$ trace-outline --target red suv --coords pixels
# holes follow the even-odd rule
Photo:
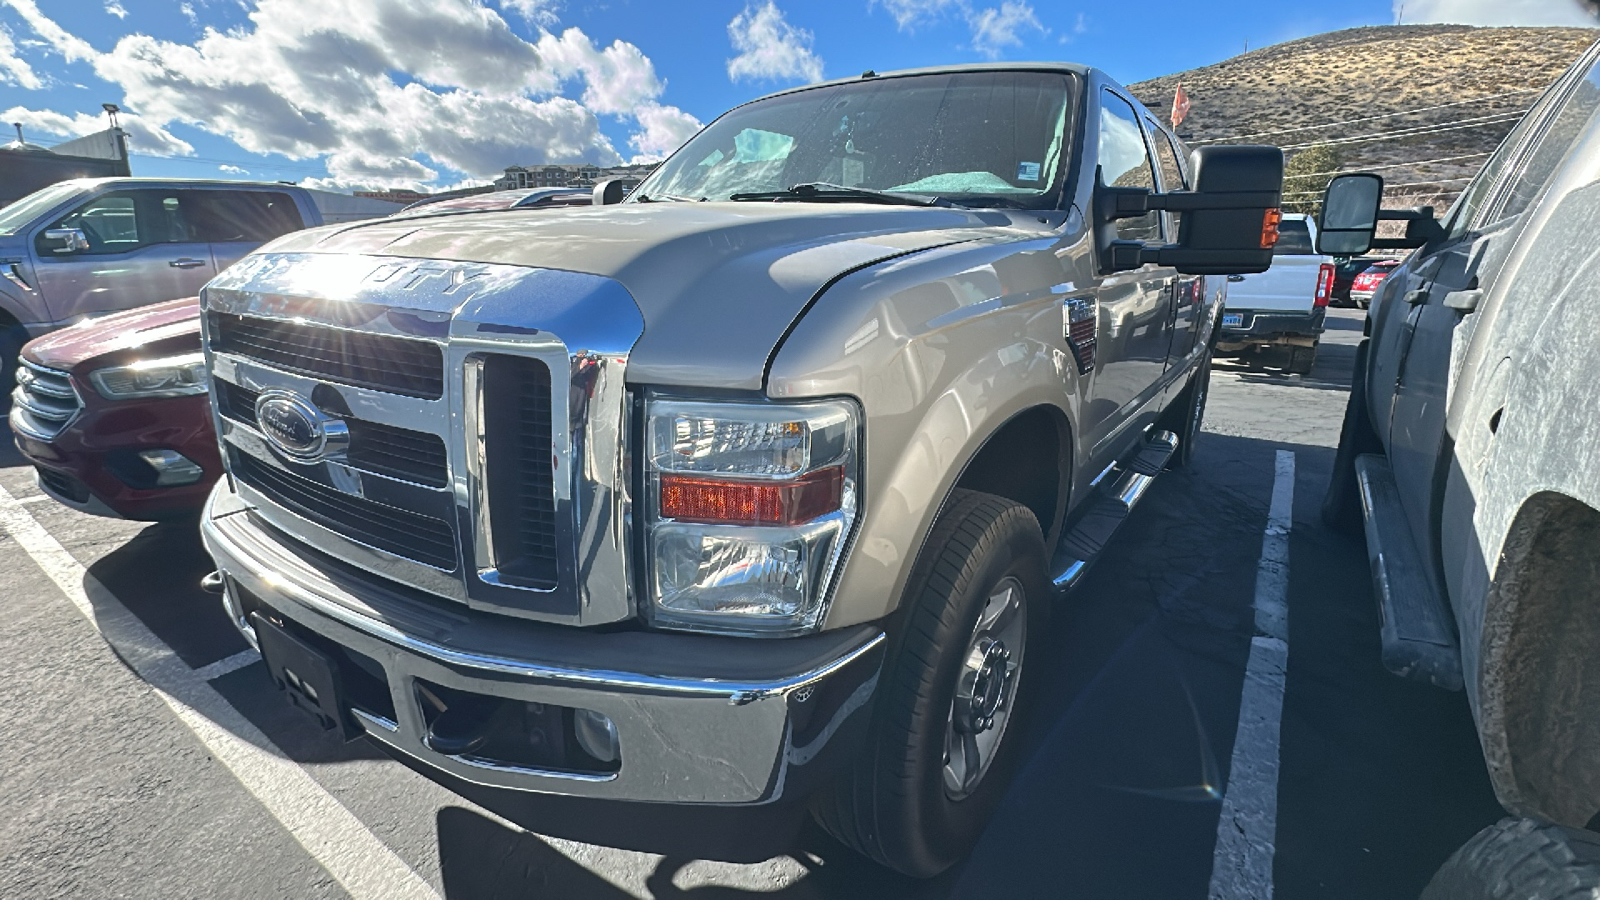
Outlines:
[[[211,414],[201,348],[198,300],[190,298],[160,303],[94,319],[36,338],[22,349],[9,420],[20,451],[36,468],[40,488],[55,499],[88,513],[142,520],[181,518],[196,514],[221,470]]]
[[[1375,262],[1355,277],[1349,291],[1350,298],[1358,307],[1365,309],[1369,307],[1372,297],[1383,280],[1392,270],[1399,266],[1402,261],[1397,259],[1389,259]]]

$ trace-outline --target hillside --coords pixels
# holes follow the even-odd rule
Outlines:
[[[1257,49],[1213,65],[1130,85],[1131,90],[1149,107],[1165,117],[1180,80],[1192,104],[1189,117],[1178,130],[1193,146],[1225,139],[1281,145],[1290,159],[1309,145],[1331,141],[1340,170],[1379,166],[1394,194],[1410,193],[1412,202],[1447,205],[1534,100],[1600,33],[1580,28],[1482,28],[1448,25],[1366,27],[1334,32]]]

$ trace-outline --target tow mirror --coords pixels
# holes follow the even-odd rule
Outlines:
[[[609,205],[621,203],[628,193],[629,187],[627,179],[619,179],[600,180],[595,186],[592,195],[592,205]]]
[[[1205,147],[1193,153],[1194,191],[1156,194],[1142,188],[1109,188],[1097,183],[1098,231],[1107,239],[1102,242],[1102,269],[1106,273],[1136,269],[1147,263],[1176,268],[1182,274],[1232,274],[1264,272],[1270,267],[1281,211],[1284,158],[1281,150],[1272,146],[1238,145]],[[1136,241],[1115,240],[1114,219],[1140,216],[1157,209],[1183,213],[1177,244],[1151,245]]]
[[[78,228],[57,228],[45,230],[38,243],[40,250],[62,255],[72,254],[90,249],[90,244],[84,231]]]
[[[1336,176],[1330,183],[1325,192],[1318,222],[1318,251],[1325,255],[1349,257],[1364,254],[1372,247],[1379,218],[1384,185],[1383,179],[1376,174],[1360,173]]]

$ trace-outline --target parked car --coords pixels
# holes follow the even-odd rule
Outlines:
[[[1373,296],[1381,282],[1400,264],[1400,260],[1389,259],[1376,261],[1366,268],[1354,279],[1348,294],[1354,305],[1362,309],[1369,308]]]
[[[592,191],[572,188],[531,188],[495,191],[479,194],[451,197],[428,198],[416,201],[394,215],[398,216],[521,208],[538,208],[556,206],[582,206],[591,204]]]
[[[1335,307],[1350,307],[1356,305],[1350,294],[1355,279],[1374,263],[1380,261],[1378,257],[1360,256],[1351,258],[1335,259],[1335,270],[1329,305]]]
[[[40,489],[57,500],[87,513],[144,520],[194,517],[222,469],[211,416],[200,338],[198,299],[191,297],[99,317],[38,337],[23,348],[9,419],[19,450],[35,468]]]
[[[1600,337],[1593,325],[1600,271],[1594,236],[1600,223],[1600,44],[1595,45],[1531,107],[1441,223],[1427,211],[1385,211],[1380,218],[1407,221],[1407,238],[1372,241],[1382,182],[1375,176],[1343,177],[1329,187],[1324,214],[1324,251],[1363,252],[1367,246],[1416,249],[1378,285],[1369,320],[1370,337],[1357,348],[1355,375],[1323,514],[1330,524],[1364,532],[1380,611],[1383,662],[1396,673],[1466,693],[1497,798],[1516,817],[1482,833],[1447,862],[1425,895],[1430,898],[1546,897],[1600,895],[1600,836],[1586,829],[1600,813],[1600,578],[1600,409],[1594,389]]]
[[[201,522],[227,608],[288,698],[338,734],[370,737],[448,786],[798,816],[814,798],[821,823],[851,847],[906,874],[931,876],[963,856],[1001,795],[1018,746],[1009,722],[1038,653],[1047,605],[1080,576],[1155,476],[1189,459],[1206,403],[1209,353],[1225,273],[1265,270],[1282,184],[1282,152],[1270,147],[1209,147],[1190,158],[1173,134],[1100,70],[1070,65],[979,66],[868,75],[787,91],[735,108],[690,140],[621,202],[528,215],[510,211],[306,231],[269,245],[207,285],[201,303],[226,467]],[[1179,227],[1158,191],[1188,190]]]
[[[1336,267],[1331,257],[1316,252],[1316,224],[1303,214],[1283,215],[1271,268],[1262,274],[1230,274],[1226,308],[1216,348],[1218,355],[1258,354],[1268,349],[1286,350],[1284,369],[1291,374],[1309,374],[1314,366],[1320,337],[1325,327],[1326,309],[1331,300]]]
[[[218,272],[268,240],[324,221],[306,190],[285,184],[138,178],[100,178],[60,182],[30,194],[0,210],[0,391],[9,394],[18,351],[27,340],[87,317],[193,295]]]

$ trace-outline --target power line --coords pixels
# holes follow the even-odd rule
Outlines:
[[[1346,138],[1333,139],[1279,147],[1283,150],[1293,150],[1321,146],[1334,146],[1430,135],[1450,131],[1514,122],[1522,116],[1523,112],[1518,112],[1462,121],[1452,124],[1437,126],[1427,126]]]
[[[1328,122],[1273,131],[1219,138],[1201,139],[1189,142],[1193,144],[1213,143],[1231,141],[1238,141],[1349,124],[1353,124],[1406,115],[1471,104],[1544,90],[1543,88],[1529,88],[1432,106],[1351,119]]]
[[[1360,167],[1334,171],[1306,173],[1297,173],[1285,176],[1287,178],[1293,178],[1340,175],[1398,168],[1409,168],[1481,157],[1491,155],[1494,151],[1485,152],[1419,161]]]

